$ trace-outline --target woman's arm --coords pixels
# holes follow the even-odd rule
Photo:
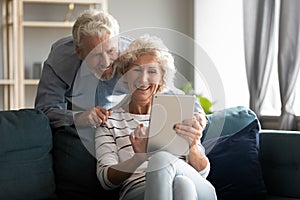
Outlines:
[[[147,137],[140,137],[144,135],[144,133],[139,125],[135,130],[130,136],[130,141],[128,141],[128,144],[122,144],[125,146],[132,145],[133,151],[126,154],[119,154],[119,149],[113,136],[113,135],[107,127],[99,127],[97,130],[95,135],[96,155],[98,163],[97,164],[97,174],[101,184],[103,187],[108,189],[117,187],[119,185],[130,177],[143,162],[147,160],[147,155],[146,157],[145,150],[146,143]],[[125,160],[121,163],[120,160]]]
[[[119,185],[120,184],[129,178],[140,165],[145,161],[144,156],[138,155],[140,154],[135,154],[133,157],[123,162],[109,167],[107,173],[107,177],[110,182],[115,185]]]
[[[201,125],[200,124],[198,120],[194,118],[195,119],[189,120],[185,120],[181,123],[176,125],[174,128],[175,132],[179,135],[184,138],[188,141],[189,145],[188,163],[192,166],[198,171],[202,171],[203,170],[208,166],[209,162],[208,158],[206,157],[204,147],[200,144],[200,140],[202,136],[203,126]]]
[[[209,161],[203,150],[201,150],[202,144],[201,147],[197,144],[190,147],[189,152],[188,159],[188,163],[192,166],[198,171],[202,171],[203,170],[207,167],[208,167]]]

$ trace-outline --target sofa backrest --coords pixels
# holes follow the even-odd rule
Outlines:
[[[55,184],[52,166],[52,157],[51,153],[52,147],[52,135],[48,119],[41,111],[33,109],[20,109],[22,110],[0,111],[0,199],[32,199],[55,199]]]

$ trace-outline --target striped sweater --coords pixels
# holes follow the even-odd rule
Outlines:
[[[134,153],[129,137],[130,135],[139,124],[143,124],[147,128],[149,124],[149,115],[141,115],[133,114],[126,112],[122,109],[119,109],[114,111],[112,115],[108,119],[105,125],[100,127],[96,130],[95,137],[95,142],[97,165],[97,175],[100,182],[103,187],[108,190],[114,189],[120,186],[118,185],[114,185],[108,180],[107,175],[107,170],[109,166],[117,164],[127,160],[132,157]],[[120,199],[129,191],[134,189],[139,186],[145,184],[145,171],[147,167],[147,162],[144,162],[128,179],[121,184]],[[205,169],[199,172],[202,176],[206,177],[209,170],[209,165]]]

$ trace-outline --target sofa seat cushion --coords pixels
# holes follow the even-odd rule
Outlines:
[[[208,139],[203,142],[203,146],[204,146],[211,165],[211,170],[209,175],[207,178],[215,187],[217,194],[219,200],[257,200],[266,198],[266,191],[263,179],[260,165],[258,157],[258,143],[257,141],[260,125],[257,118],[245,127],[238,131],[232,134],[224,135],[219,137]]]
[[[102,188],[96,174],[96,166],[97,162],[94,156],[95,154],[94,133],[95,129],[85,128],[78,129],[73,126],[68,126],[55,129],[53,129],[53,148],[54,170],[56,185],[56,193],[59,199],[94,200],[98,200],[104,198],[108,200],[117,199],[118,191],[116,190],[109,191]]]
[[[292,131],[268,130],[264,130],[260,132],[260,151],[259,156],[263,172],[265,182],[267,190],[270,195],[286,197],[288,199],[287,197],[300,199],[300,132]]]
[[[41,111],[33,109],[21,109],[23,110],[5,111],[1,111],[0,114],[0,191],[0,199],[32,199],[55,199],[55,185],[54,176],[52,168],[52,157],[51,153],[52,145],[52,135],[48,120],[44,114]]]
[[[266,200],[300,200],[300,198],[291,198],[287,197],[279,196],[268,195]]]

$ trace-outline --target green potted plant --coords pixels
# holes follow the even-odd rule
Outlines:
[[[211,109],[213,104],[209,99],[200,94],[195,94],[194,91],[192,84],[189,82],[185,84],[180,88],[185,94],[195,95],[197,98],[204,111],[206,114],[210,114],[212,113]]]

